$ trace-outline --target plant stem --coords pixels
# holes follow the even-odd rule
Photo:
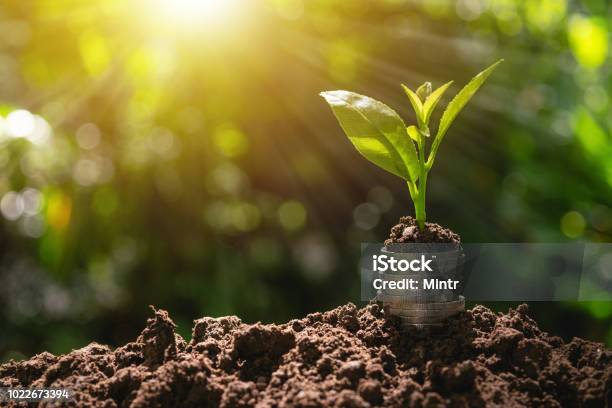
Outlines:
[[[420,184],[418,193],[417,200],[415,200],[415,213],[418,226],[421,231],[425,229],[426,211],[426,185],[427,173],[422,174],[419,182]]]
[[[414,200],[415,214],[418,226],[421,231],[425,229],[426,211],[425,203],[426,201],[426,187],[428,170],[426,166],[425,157],[425,137],[422,131],[422,126],[420,126],[419,138],[417,143],[419,152],[419,167],[420,171],[418,192]]]

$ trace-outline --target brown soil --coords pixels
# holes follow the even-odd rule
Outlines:
[[[612,352],[603,345],[576,338],[569,343],[540,331],[534,321],[527,316],[528,306],[522,305],[506,314],[496,314],[481,305],[452,319],[446,326],[431,329],[401,328],[397,319],[385,317],[383,310],[375,303],[359,309],[349,304],[325,313],[315,313],[283,325],[244,324],[236,317],[202,318],[194,322],[192,338],[188,343],[175,333],[175,326],[165,311],[153,309],[154,314],[136,341],[115,349],[94,343],[63,356],[42,353],[26,361],[6,363],[0,367],[0,387],[66,387],[75,390],[75,398],[70,405],[90,407],[211,406],[236,407],[249,406],[344,407],[390,406],[399,407],[476,406],[569,406],[602,407],[612,398]]]
[[[429,243],[460,244],[460,236],[451,230],[443,227],[438,224],[426,222],[424,230],[420,231],[415,218],[408,216],[400,218],[399,223],[392,227],[388,239],[384,242],[385,246],[390,246],[393,244],[420,243]]]

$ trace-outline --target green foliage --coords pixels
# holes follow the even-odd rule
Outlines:
[[[417,118],[418,123],[423,123],[423,105],[419,96],[409,88],[402,84],[402,88],[403,88],[412,106]]]
[[[436,137],[433,143],[428,163],[430,168],[432,164],[440,144],[443,138],[456,117],[473,96],[484,83],[488,77],[492,72],[503,60],[500,60],[495,63],[475,76],[450,102],[442,115]]]
[[[454,81],[450,81],[440,87],[435,91],[428,96],[423,105],[423,123],[429,123],[430,117],[442,96],[448,88]]]
[[[428,156],[426,152],[426,139],[430,136],[429,123],[431,116],[442,96],[452,83],[448,82],[432,92],[431,82],[426,82],[419,87],[416,92],[401,84],[415,112],[418,124],[406,127],[398,114],[386,105],[374,99],[348,91],[334,91],[321,93],[330,106],[344,131],[352,143],[363,156],[380,167],[406,180],[414,204],[416,217],[420,227],[423,228],[426,219],[425,204],[427,177],[435,159],[440,143],[458,114],[483,84],[492,72],[502,61],[501,59],[478,74],[453,98],[444,111]]]
[[[414,146],[406,136],[406,126],[397,113],[384,104],[374,99],[354,93],[345,91],[332,91],[320,93],[329,104],[345,132],[358,151],[366,158],[380,167],[408,181],[417,181],[419,172],[418,161]]]
[[[407,132],[410,137],[416,142],[418,142],[420,135],[418,128],[414,125],[410,125],[407,129]]]

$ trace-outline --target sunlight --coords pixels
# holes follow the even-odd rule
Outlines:
[[[234,17],[237,10],[239,0],[157,0],[157,6],[155,11],[159,19],[162,19],[171,24],[181,24],[175,27],[181,29],[189,29],[197,27],[204,28],[214,25],[219,25],[227,23],[230,18]]]

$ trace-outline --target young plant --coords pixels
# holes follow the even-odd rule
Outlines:
[[[417,123],[407,127],[396,112],[381,102],[369,97],[343,90],[324,92],[320,94],[327,101],[347,136],[358,151],[367,159],[382,168],[406,181],[414,206],[416,219],[420,230],[424,229],[426,217],[425,201],[428,174],[434,163],[439,146],[450,126],[458,114],[481,86],[496,67],[503,60],[499,60],[475,76],[450,102],[443,113],[427,155],[427,142],[431,133],[429,124],[431,116],[442,96],[452,83],[451,81],[432,91],[431,83],[425,82],[415,92],[401,84],[416,114]]]

